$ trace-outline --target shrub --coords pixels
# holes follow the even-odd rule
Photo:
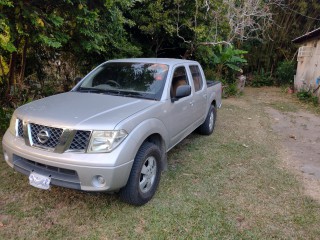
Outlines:
[[[279,63],[276,69],[275,75],[276,77],[276,84],[280,86],[287,85],[288,85],[292,86],[293,84],[294,76],[296,71],[296,67],[294,62],[290,61],[283,61]]]
[[[271,72],[265,72],[263,69],[259,72],[254,72],[252,80],[250,83],[251,86],[254,87],[271,86],[274,84],[273,78],[272,77],[270,73]]]
[[[236,83],[231,84],[225,85],[225,87],[223,89],[223,97],[225,97],[225,98],[230,96],[234,96],[238,94],[238,91]]]
[[[10,121],[13,111],[13,109],[7,108],[9,109],[5,108],[0,108],[0,134],[4,133],[7,128],[9,127]]]
[[[298,91],[297,95],[298,99],[302,101],[312,103],[314,106],[318,106],[319,104],[319,100],[317,96],[311,95],[313,94],[309,91],[302,89]]]

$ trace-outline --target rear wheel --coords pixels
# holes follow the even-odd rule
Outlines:
[[[121,200],[127,203],[134,205],[140,206],[148,202],[154,195],[157,189],[160,180],[161,172],[161,152],[158,146],[152,143],[146,142],[139,149],[134,161],[128,181],[126,186],[120,190],[120,196]]]
[[[216,110],[214,106],[212,105],[211,105],[208,112],[205,122],[201,125],[200,125],[198,129],[199,133],[204,135],[208,135],[212,134],[213,131],[215,126],[216,116]]]

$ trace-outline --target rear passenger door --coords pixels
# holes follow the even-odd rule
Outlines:
[[[193,104],[193,113],[195,117],[194,120],[195,125],[200,125],[203,121],[206,116],[207,97],[207,93],[205,88],[204,87],[204,80],[202,76],[201,71],[198,65],[190,65],[189,67],[191,75],[191,80],[193,84],[194,89]]]

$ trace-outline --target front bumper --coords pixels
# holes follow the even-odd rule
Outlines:
[[[27,146],[22,138],[13,136],[8,130],[3,138],[3,151],[5,160],[11,167],[28,176],[32,171],[51,178],[51,184],[59,186],[87,191],[115,191],[126,185],[131,169],[133,162],[133,157],[126,155],[123,144],[110,153],[98,153],[94,154],[84,153],[71,153],[73,152],[57,153],[51,152]],[[105,180],[101,182],[101,176]]]

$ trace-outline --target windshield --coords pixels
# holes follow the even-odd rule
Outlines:
[[[132,97],[160,100],[163,90],[168,71],[168,65],[156,63],[144,63],[114,62],[110,62],[102,65],[89,75],[84,80],[81,84],[75,91],[100,93],[123,96]]]

